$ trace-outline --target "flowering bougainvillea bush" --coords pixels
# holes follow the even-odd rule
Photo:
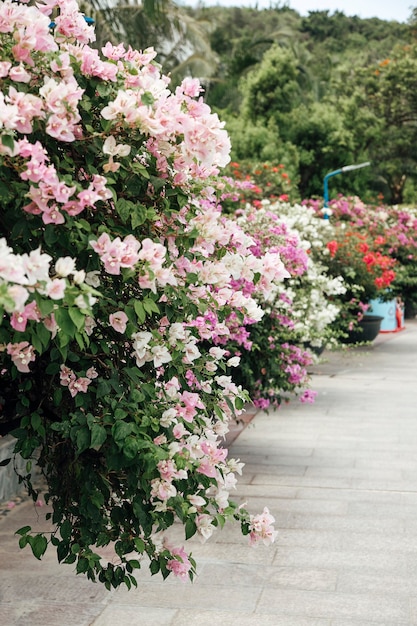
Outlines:
[[[368,235],[355,229],[345,228],[337,228],[333,239],[326,244],[329,251],[329,259],[328,263],[333,273],[339,275],[343,275],[348,288],[346,293],[348,298],[357,297],[366,302],[376,297],[390,286],[395,277],[394,266],[396,261],[391,256],[381,253],[377,248],[384,243],[384,239],[378,237],[374,239]]]
[[[160,71],[152,48],[143,52],[107,44],[100,53],[89,46],[95,35],[72,0],[44,0],[35,7],[7,0],[0,3],[0,199],[0,379],[3,413],[21,418],[15,451],[28,460],[25,483],[35,498],[30,466],[35,455],[47,482],[54,532],[34,534],[29,526],[19,530],[21,548],[28,545],[39,559],[50,543],[56,547],[59,560],[109,587],[136,585],[135,571],[147,562],[152,572],[192,579],[196,565],[183,546],[172,545],[168,531],[175,521],[183,523],[186,540],[196,534],[205,540],[228,520],[237,519],[252,545],[274,541],[273,519],[268,510],[253,516],[228,498],[243,464],[227,457],[227,450],[220,446],[230,419],[239,415],[248,396],[232,379],[227,370],[240,362],[214,341],[229,336],[236,324],[255,324],[264,314],[259,304],[288,275],[277,251],[255,255],[251,251],[256,242],[231,220],[222,217],[212,180],[229,159],[229,139],[218,119],[201,99],[199,82],[187,78],[173,93]],[[99,548],[112,545],[115,555],[106,562]]]
[[[231,194],[231,202],[223,201],[224,210],[229,210],[232,212],[238,208],[237,202],[243,207],[248,203],[260,209],[264,200],[268,200],[272,202],[280,200],[284,202],[289,201],[293,202],[298,199],[298,194],[297,189],[285,167],[282,163],[274,164],[267,162],[261,163],[241,162],[243,163],[232,162],[224,169],[227,175],[222,178],[237,194]]]
[[[389,292],[391,297],[398,297],[415,309],[417,305],[417,271],[416,267],[417,253],[417,213],[415,207],[406,207],[364,204],[358,197],[345,197],[341,196],[331,201],[332,221],[336,224],[349,224],[349,228],[353,226],[361,232],[367,233],[377,242],[377,252],[383,255],[387,255],[395,259],[395,279],[389,284]]]
[[[336,338],[333,325],[340,311],[340,299],[344,298],[347,288],[342,276],[331,273],[328,267],[328,253],[327,244],[334,232],[334,227],[328,220],[318,219],[314,210],[299,204],[292,205],[285,202],[269,204],[264,202],[264,207],[267,212],[278,216],[280,221],[284,223],[289,232],[297,234],[300,240],[300,244],[307,255],[306,271],[298,274],[285,282],[285,292],[291,300],[292,315],[294,319],[295,329],[300,333],[302,342],[318,349],[334,342]]]
[[[249,343],[240,347],[240,366],[233,376],[250,390],[255,405],[265,409],[271,406],[277,406],[297,394],[302,402],[314,401],[315,393],[309,389],[308,367],[314,361],[310,349],[318,350],[335,340],[333,324],[341,308],[331,300],[337,298],[346,291],[342,278],[329,275],[323,261],[326,250],[325,243],[334,229],[326,220],[318,220],[314,210],[300,205],[264,200],[261,205],[248,205],[246,211],[239,211],[238,223],[253,237],[256,243],[252,250],[255,255],[263,256],[268,251],[278,252],[290,274],[289,278],[266,297],[258,296],[266,313],[261,322],[251,329]]]
[[[274,246],[284,255],[290,251],[299,250],[306,260],[280,287],[280,296],[271,307],[271,296],[269,296],[268,309],[279,315],[280,325],[279,332],[286,331],[283,340],[309,347],[318,352],[327,345],[336,344],[342,331],[336,322],[340,312],[345,306],[347,288],[342,275],[335,275],[328,269],[329,251],[326,245],[335,235],[335,225],[328,220],[322,219],[322,202],[310,200],[299,204],[287,201],[292,192],[291,182],[282,165],[274,166],[266,163],[249,168],[238,163],[232,163],[227,167],[233,176],[219,180],[220,197],[230,212],[234,211],[240,223],[258,242],[258,252]],[[277,196],[272,190],[277,191],[279,180],[284,174],[288,193]],[[266,321],[265,316],[261,323],[250,331],[252,343],[256,345],[255,335],[261,333]],[[293,258],[283,256],[286,267],[290,269]],[[285,377],[282,382],[287,390],[292,389]],[[248,377],[253,380],[251,364],[248,369]],[[239,374],[245,364],[242,360]],[[277,357],[270,353],[271,360]],[[270,368],[261,368],[270,373]]]
[[[363,204],[358,198],[340,198],[330,202],[331,224],[332,230],[325,246],[326,262],[329,272],[333,277],[342,276],[346,288],[345,293],[340,299],[341,309],[335,325],[339,331],[341,338],[346,337],[346,332],[355,329],[358,323],[369,308],[370,301],[377,298],[390,300],[395,294],[395,285],[400,262],[400,256],[404,254],[404,246],[408,247],[413,246],[412,228],[409,228],[408,237],[404,238],[401,214],[395,207],[375,207]],[[317,215],[321,215],[322,202],[309,200],[305,203],[316,211]]]

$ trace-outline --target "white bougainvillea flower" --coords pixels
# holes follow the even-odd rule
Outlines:
[[[131,150],[131,146],[124,144],[117,144],[115,137],[111,135],[105,141],[103,145],[103,153],[114,157],[117,156],[128,156]]]

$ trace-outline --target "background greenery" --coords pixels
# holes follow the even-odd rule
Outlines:
[[[417,194],[417,9],[412,10],[408,24],[346,16],[343,12],[311,11],[306,18],[287,6],[262,9],[217,6],[192,8],[175,4],[169,0],[147,0],[143,5],[133,0],[93,0],[84,7],[98,21],[99,45],[111,37],[140,49],[152,45],[159,51],[158,59],[175,83],[187,74],[199,77],[206,89],[205,99],[225,121],[232,140],[232,160],[283,163],[292,176],[300,198],[322,195],[323,175],[346,164],[371,161],[371,167],[330,180],[330,193],[356,194],[368,201],[380,199],[388,203],[415,202]]]

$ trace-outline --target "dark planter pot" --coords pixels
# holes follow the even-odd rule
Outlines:
[[[317,356],[320,356],[324,351],[326,347],[326,344],[322,344],[321,346],[313,346],[308,342],[306,342],[302,345],[305,349],[310,351]]]
[[[362,320],[358,324],[359,328],[348,332],[348,337],[342,339],[343,343],[353,344],[367,342],[372,342],[376,338],[379,333],[382,322],[384,318],[382,316],[372,315],[365,315]]]

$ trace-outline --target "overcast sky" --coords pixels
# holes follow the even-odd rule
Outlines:
[[[356,15],[363,18],[377,17],[384,20],[394,20],[402,22],[406,22],[410,16],[412,8],[417,6],[417,0],[285,0],[280,2],[272,0],[181,0],[181,3],[189,6],[195,6],[199,3],[208,6],[214,5],[229,6],[240,6],[264,8],[268,8],[271,6],[282,6],[287,5],[298,12],[302,15],[307,15],[309,11],[320,10],[328,10],[332,13],[337,10],[341,11],[347,15],[351,16]]]

